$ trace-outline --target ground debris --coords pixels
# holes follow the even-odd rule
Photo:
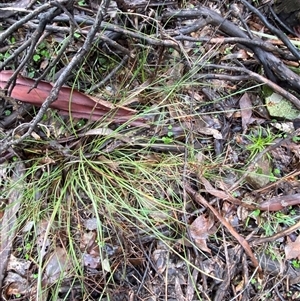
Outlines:
[[[281,31],[282,25],[270,10],[268,3],[242,1],[234,5],[229,1],[90,0],[22,1],[0,4],[1,33],[0,38],[0,260],[0,280],[1,298],[8,300],[184,300],[298,300],[300,295],[299,215],[300,211],[298,110],[300,106],[299,54],[293,34],[294,25],[288,36]],[[276,106],[283,100],[294,113],[288,116]]]

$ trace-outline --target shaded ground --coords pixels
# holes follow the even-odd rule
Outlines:
[[[255,9],[244,1],[194,1],[190,2],[164,1],[66,1],[40,2],[23,0],[0,6],[0,68],[1,105],[0,230],[0,271],[1,299],[9,300],[300,300],[300,263],[299,212],[300,197],[299,176],[299,120],[300,98],[299,57],[296,25],[291,24],[289,37],[285,36],[271,12],[267,1],[257,1]]]

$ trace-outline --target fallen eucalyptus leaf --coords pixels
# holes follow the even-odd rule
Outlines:
[[[49,104],[51,108],[58,110],[61,115],[68,115],[77,118],[85,118],[94,121],[102,119],[118,123],[124,123],[128,121],[132,125],[141,126],[145,126],[145,119],[141,118],[135,118],[136,111],[129,108],[115,105],[102,99],[92,97],[74,89],[65,86],[60,89],[57,99],[53,103]],[[19,75],[16,80],[16,82],[11,92],[11,97],[12,97],[22,102],[28,103],[40,107],[49,95],[53,87],[51,83],[43,81],[38,83],[36,88],[31,88],[35,85],[35,80]],[[10,70],[4,70],[0,72],[0,88],[4,89],[11,76],[13,75],[14,71]]]

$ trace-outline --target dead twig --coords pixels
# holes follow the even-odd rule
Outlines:
[[[168,33],[176,40],[181,41],[187,41],[197,43],[201,42],[204,43],[208,43],[213,45],[220,44],[238,44],[258,46],[266,51],[269,51],[273,53],[278,53],[284,60],[298,61],[294,56],[279,48],[275,46],[270,42],[254,40],[246,39],[248,38],[230,37],[218,37],[214,38],[208,37],[202,37],[196,38],[185,35],[181,35],[173,36],[172,33]],[[280,42],[280,40],[277,41]],[[196,43],[195,46],[197,46]]]
[[[10,137],[8,137],[2,141],[2,144],[0,148],[0,154],[7,149],[13,145],[21,142],[32,133],[35,127],[39,122],[50,105],[56,100],[61,89],[70,73],[80,65],[86,54],[91,48],[94,38],[99,29],[110,2],[110,0],[104,0],[99,7],[95,21],[90,31],[87,36],[83,45],[75,55],[71,61],[66,67],[53,86],[49,95],[46,99],[38,113],[34,119],[30,124],[26,133],[19,138],[14,140]]]
[[[259,238],[255,239],[251,241],[251,245],[255,245],[262,244],[268,242],[272,242],[282,237],[288,236],[289,235],[300,228],[300,221],[294,225],[273,235],[271,236]]]
[[[63,4],[67,3],[71,0],[58,0],[56,1],[50,1],[50,2],[40,6],[30,13],[23,18],[16,22],[7,29],[0,34],[0,42],[1,44],[4,43],[5,39],[6,39],[12,34],[24,25],[25,23],[39,15],[41,13],[52,8],[56,5],[56,2]]]
[[[283,97],[291,102],[299,109],[300,109],[300,100],[295,96],[275,83],[265,77],[245,68],[220,65],[213,64],[209,64],[204,66],[207,68],[214,69],[220,69],[245,73],[248,75],[248,79],[252,79],[260,83],[265,84],[271,88],[271,89],[279,94]],[[209,75],[199,75],[198,77],[196,76],[195,78],[200,78],[200,79],[206,76],[206,77]],[[213,76],[216,77],[216,75]]]
[[[300,54],[298,50],[290,41],[284,33],[280,30],[271,25],[266,19],[260,11],[253,6],[251,4],[244,0],[241,0],[242,3],[252,12],[256,14],[267,28],[273,33],[279,37],[282,42],[283,40],[283,42],[295,57],[299,60],[300,58]]]
[[[227,229],[231,234],[234,238],[235,237],[240,244],[242,246],[246,253],[249,257],[254,267],[258,269],[259,273],[263,273],[259,265],[258,261],[254,255],[250,247],[248,242],[240,235],[235,231],[235,230],[217,210],[212,206],[198,193],[188,184],[184,184],[184,188],[187,192],[198,204],[202,205],[212,211],[213,213],[216,217]]]
[[[129,56],[127,55],[125,55],[121,62],[102,80],[98,83],[93,86],[89,89],[89,93],[90,93],[102,87],[118,72],[128,60],[129,58]]]
[[[248,35],[233,23],[225,19],[219,14],[205,7],[201,6],[196,10],[176,10],[167,12],[163,14],[163,20],[167,20],[181,18],[196,19],[194,24],[201,23],[203,27],[206,25],[211,25],[216,27],[229,36],[250,39]],[[261,48],[255,45],[252,45],[248,43],[246,47],[252,50],[264,68],[264,70],[268,78],[275,83],[279,82],[294,90],[295,92],[300,93],[300,77],[286,66],[284,65],[282,61],[270,52],[266,52]],[[259,37],[254,39],[258,41],[262,41]],[[299,57],[299,54],[294,57]],[[185,34],[182,31],[181,34]]]
[[[25,56],[14,72],[14,73],[8,81],[7,84],[8,86],[15,81],[19,73],[23,68],[30,60],[31,59],[40,39],[42,36],[44,32],[46,26],[48,22],[50,22],[55,16],[60,14],[62,12],[60,9],[56,8],[52,8],[50,11],[40,15],[40,20],[38,28],[34,32],[29,40],[31,45],[30,46]],[[8,62],[6,60],[0,68],[0,70],[2,70]],[[10,58],[10,59],[15,58],[18,51],[16,51]],[[13,88],[11,86],[10,90]],[[26,45],[29,42],[27,41]]]

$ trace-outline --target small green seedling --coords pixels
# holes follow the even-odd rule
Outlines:
[[[267,147],[271,145],[277,137],[277,135],[273,135],[268,127],[265,131],[262,127],[259,127],[259,128],[256,134],[252,133],[248,135],[246,135],[246,138],[251,142],[247,145],[246,149],[251,152],[250,153],[249,160],[250,162],[257,154],[261,152]]]
[[[298,143],[300,141],[300,137],[299,136],[295,136],[292,138],[293,142]]]
[[[292,266],[295,268],[300,268],[300,260],[295,260],[297,259],[293,260],[292,261]]]
[[[86,6],[86,4],[85,0],[80,0],[79,2],[78,0],[78,5],[81,6]]]
[[[77,39],[81,37],[81,34],[77,32],[74,32],[74,37]]]
[[[160,139],[162,140],[164,144],[169,144],[173,143],[174,139],[173,141],[173,138],[165,136]]]
[[[252,278],[250,282],[252,283],[250,284],[256,284],[257,282],[258,281],[254,278]]]
[[[172,125],[169,125],[168,127],[168,131],[167,136],[170,137],[174,136],[174,134],[172,130],[173,126],[172,128]]]

